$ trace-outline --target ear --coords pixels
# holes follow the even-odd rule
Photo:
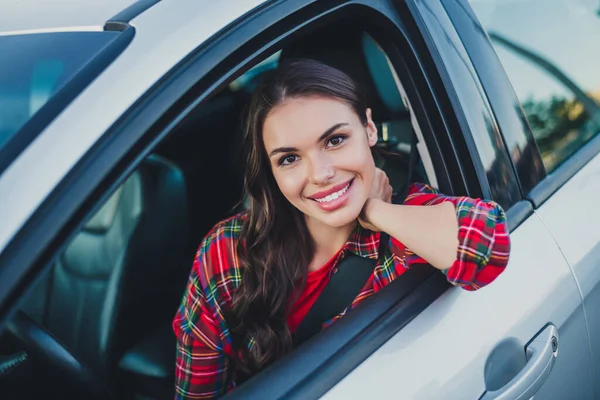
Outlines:
[[[366,129],[369,146],[372,147],[377,143],[378,137],[377,133],[378,133],[377,129],[372,119],[372,112],[370,108],[367,108],[366,111],[367,122]]]

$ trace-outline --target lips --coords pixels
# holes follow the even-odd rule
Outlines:
[[[328,212],[334,211],[344,206],[349,201],[350,192],[352,189],[353,179],[352,179],[344,183],[336,185],[327,190],[316,193],[309,198],[315,202],[313,203],[322,210]]]
[[[353,180],[353,178],[345,182],[334,186],[329,189],[315,193],[307,198],[309,198],[316,201],[320,203],[329,201],[334,200],[344,194],[350,186]]]

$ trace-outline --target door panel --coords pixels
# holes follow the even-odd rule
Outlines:
[[[580,294],[572,273],[553,239],[538,216],[534,214],[511,234],[512,243],[511,258],[506,271],[491,285],[476,292],[467,292],[458,288],[450,289],[323,397],[327,399],[365,398],[438,399],[478,399],[485,391],[485,377],[486,362],[495,347],[507,341],[516,345],[515,358],[524,358],[524,347],[550,323],[558,329],[559,341],[558,356],[548,379],[537,394],[535,399],[564,399],[568,398],[587,399],[593,397],[593,380],[586,328]],[[508,359],[506,365],[523,361]]]
[[[595,369],[595,376],[596,386],[600,388],[600,315],[599,311],[600,297],[600,232],[598,228],[600,224],[600,215],[598,211],[598,195],[600,195],[600,154],[594,158],[576,174],[541,206],[537,212],[540,216],[560,246],[576,277],[584,299],[584,307],[586,312]]]

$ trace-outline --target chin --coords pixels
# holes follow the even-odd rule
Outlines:
[[[309,202],[308,204],[299,202],[293,205],[304,214],[306,218],[309,218],[322,224],[335,228],[340,228],[355,223],[358,218],[367,199],[365,195],[364,200],[354,197],[344,206],[334,211],[325,211],[315,207],[312,200],[304,200]]]
[[[360,214],[361,209],[357,210],[345,209],[326,215],[319,215],[317,218],[325,224],[329,226],[337,228],[346,226],[356,221]]]

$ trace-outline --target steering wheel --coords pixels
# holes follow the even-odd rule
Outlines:
[[[86,393],[86,397],[98,400],[114,399],[107,387],[91,370],[79,362],[63,344],[44,328],[35,322],[22,311],[18,311],[7,325],[5,332],[23,346],[27,354],[42,361],[52,368],[54,372],[66,377],[74,386]]]

